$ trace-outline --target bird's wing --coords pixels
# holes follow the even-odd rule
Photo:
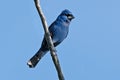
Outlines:
[[[53,22],[50,26],[49,29],[51,36],[51,37],[53,41],[53,43],[55,47],[61,43],[62,42],[54,41],[53,38],[54,37],[56,33],[56,29],[59,27],[55,25],[57,25],[57,22]]]

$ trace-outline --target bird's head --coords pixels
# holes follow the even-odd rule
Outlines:
[[[71,20],[75,18],[71,12],[69,10],[65,9],[65,11],[64,9],[58,17],[57,20],[60,21],[64,22],[68,24],[72,21]]]
[[[60,15],[61,16],[62,16],[70,21],[75,18],[71,12],[67,9],[65,9],[65,11],[64,9]]]

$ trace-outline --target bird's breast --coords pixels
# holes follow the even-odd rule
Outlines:
[[[68,27],[63,26],[59,26],[56,30],[53,38],[53,42],[61,42],[67,37],[68,31]]]

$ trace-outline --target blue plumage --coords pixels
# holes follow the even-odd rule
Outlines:
[[[71,21],[74,17],[70,11],[66,9],[62,11],[62,12],[57,18],[50,26],[49,29],[53,43],[55,47],[58,45],[67,37],[69,29],[69,25]],[[47,43],[45,39],[45,37],[44,37],[41,47],[38,51],[28,62],[29,63],[27,63],[30,68],[32,68],[36,66],[39,61],[49,50]]]

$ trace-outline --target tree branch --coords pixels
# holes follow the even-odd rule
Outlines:
[[[52,41],[49,30],[48,31],[48,26],[43,13],[39,3],[40,3],[39,0],[34,0],[35,4],[36,7],[38,12],[43,25],[44,30],[45,34],[45,36],[47,43],[49,47],[52,58],[53,61],[56,68],[58,74],[59,80],[64,80],[64,76],[63,76],[59,62],[56,52],[55,48]]]

